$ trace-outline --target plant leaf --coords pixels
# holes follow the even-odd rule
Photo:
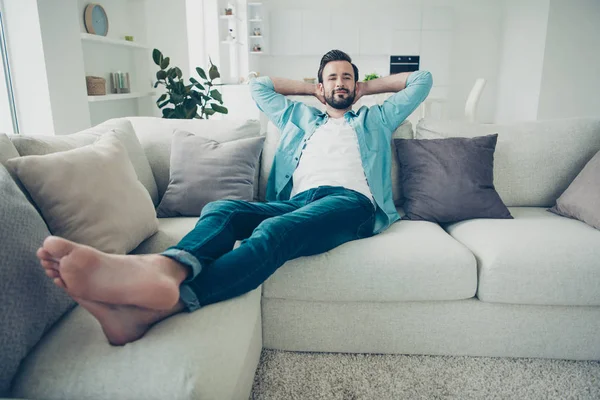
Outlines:
[[[156,103],[158,103],[164,100],[164,98],[165,100],[167,96],[166,94],[162,94],[156,101]]]
[[[157,71],[156,76],[157,80],[164,80],[167,76],[167,75],[166,71],[162,70],[158,70],[160,71]]]
[[[176,76],[180,79],[181,79],[183,75],[181,69],[177,67],[174,67]]]
[[[209,72],[209,76],[211,80],[213,80],[220,77],[220,74],[216,66],[214,64],[210,66]]]
[[[154,88],[157,88],[158,85],[162,83],[159,81],[158,81],[154,84]]]
[[[184,107],[181,105],[177,106],[176,105],[174,112],[171,118],[186,119],[186,115]]]
[[[170,118],[170,117],[174,110],[173,108],[164,108],[162,111],[163,118]]]
[[[158,104],[159,109],[160,108],[161,108],[167,105],[168,103],[169,105],[170,100],[167,100],[163,102],[164,103]]]
[[[157,49],[154,49],[152,55],[153,60],[155,64],[160,66],[160,65],[163,60],[163,56],[161,52]]]
[[[193,118],[197,113],[198,108],[197,105],[195,105],[190,109],[186,109],[186,119],[193,119]]]
[[[215,89],[210,91],[210,96],[214,99],[218,101],[222,104],[223,104],[223,102],[221,94],[218,90]]]
[[[178,104],[183,102],[184,100],[184,96],[180,94],[174,93],[172,93],[171,96],[171,102],[174,104]]]
[[[222,106],[213,103],[213,104],[210,105],[212,109],[216,112],[224,114],[228,114],[228,109]]]
[[[201,85],[195,78],[191,77],[190,80],[194,85],[196,87],[201,90],[205,90],[204,86]]]
[[[208,108],[204,110],[204,112],[205,114],[211,116],[209,115],[213,115],[215,114],[215,110]]]
[[[195,91],[192,90],[190,93],[190,98],[194,100],[196,104],[201,106],[203,103],[202,98],[199,92]]]
[[[161,69],[165,69],[169,66],[170,60],[170,58],[169,57],[165,57],[160,63],[160,65]]]
[[[201,68],[200,67],[196,67],[196,70],[198,74],[201,78],[206,80],[207,78],[205,71]]]

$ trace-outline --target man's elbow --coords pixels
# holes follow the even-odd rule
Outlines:
[[[424,70],[420,71],[419,70],[419,75],[415,82],[421,85],[430,87],[431,88],[433,84],[433,78],[431,72]]]

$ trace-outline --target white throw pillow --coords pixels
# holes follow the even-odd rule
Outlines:
[[[111,132],[103,136],[93,144],[70,150],[56,153],[15,158],[7,161],[7,167],[13,170],[27,190],[40,210],[52,234],[111,253],[124,254],[136,248],[140,243],[158,230],[158,224],[153,203],[149,194],[138,178],[124,146],[115,133]]]

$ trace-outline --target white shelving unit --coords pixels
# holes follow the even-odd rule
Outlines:
[[[86,41],[105,44],[109,45],[120,46],[142,49],[148,50],[150,47],[146,45],[134,42],[123,40],[109,38],[102,36],[91,34],[85,33],[81,33],[81,40]]]
[[[87,101],[89,106],[91,126],[96,125],[108,119],[127,116],[148,116],[157,115],[157,108],[154,101],[160,92],[152,87],[152,81],[157,68],[153,63],[151,55],[153,46],[143,42],[144,34],[138,31],[130,30],[131,34],[136,38],[141,37],[140,42],[123,40],[117,37],[108,37],[80,32],[80,39],[84,58],[85,76],[99,76],[106,79],[106,95],[87,95]],[[129,73],[130,79],[130,93],[111,93],[110,74],[118,71]]]
[[[102,95],[88,96],[88,102],[98,102],[120,100],[133,99],[146,97],[153,96],[158,93],[154,91],[149,92],[142,92],[130,93],[112,94]]]
[[[249,41],[248,50],[250,54],[264,54],[265,48],[263,18],[262,2],[248,2],[247,5],[248,27],[248,35],[250,39]],[[259,34],[256,33],[258,29]],[[254,47],[258,45],[258,48]]]

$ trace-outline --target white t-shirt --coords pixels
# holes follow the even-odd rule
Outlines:
[[[367,181],[362,164],[357,136],[354,130],[343,117],[336,119],[329,117],[326,123],[317,129],[306,143],[297,167],[293,175],[293,186],[290,198],[304,191],[324,185],[339,186],[354,190],[364,195],[376,205]]]

